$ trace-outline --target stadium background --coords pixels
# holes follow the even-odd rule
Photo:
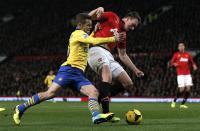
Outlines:
[[[134,96],[141,97],[174,97],[176,86],[176,76],[175,69],[168,67],[168,63],[173,54],[176,50],[177,42],[181,40],[185,40],[190,51],[193,55],[198,67],[200,67],[200,56],[199,52],[200,34],[199,30],[200,26],[200,7],[200,1],[190,0],[123,0],[84,0],[86,1],[78,0],[71,1],[65,0],[6,0],[1,0],[0,3],[0,96],[16,96],[16,92],[20,90],[22,96],[29,96],[37,92],[46,90],[46,88],[43,82],[49,70],[53,68],[56,72],[59,67],[66,59],[68,39],[71,32],[75,29],[74,24],[73,16],[79,12],[91,10],[102,5],[107,10],[113,11],[122,16],[129,10],[135,10],[139,12],[143,19],[142,25],[134,31],[128,34],[128,46],[127,51],[135,63],[146,75],[142,78],[137,78],[126,68],[134,82],[135,87]],[[194,77],[194,86],[191,95],[193,97],[200,97],[200,68],[196,72],[192,73]],[[99,79],[95,73],[88,68],[86,72],[87,77],[95,84],[98,84]],[[69,88],[59,93],[59,96],[81,96]],[[122,93],[117,96],[125,96]],[[117,55],[115,56],[118,60]]]

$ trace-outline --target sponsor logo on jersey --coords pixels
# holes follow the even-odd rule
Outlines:
[[[181,57],[180,60],[180,62],[188,62],[188,58],[185,58]]]

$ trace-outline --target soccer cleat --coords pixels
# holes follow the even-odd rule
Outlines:
[[[14,110],[13,119],[15,124],[18,125],[20,124],[20,120],[23,114],[23,113],[20,112],[18,108],[19,105],[17,105]]]
[[[171,108],[175,108],[176,104],[177,103],[173,102],[171,104]]]
[[[100,124],[101,123],[110,121],[114,116],[114,113],[108,113],[106,114],[99,114],[96,116],[92,118],[93,123],[96,124]]]
[[[121,119],[118,117],[113,117],[110,121],[110,122],[115,123],[119,122]]]
[[[5,111],[7,109],[3,108],[0,108],[0,112]]]
[[[187,109],[189,107],[183,104],[179,106],[181,107],[179,108]]]

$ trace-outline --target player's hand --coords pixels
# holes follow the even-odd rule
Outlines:
[[[100,25],[101,24],[97,22],[96,26],[95,24],[94,32],[95,32],[101,29]]]
[[[193,65],[193,70],[196,71],[198,69],[196,65]]]
[[[137,77],[143,77],[144,75],[144,74],[141,70],[137,69],[136,71],[135,69],[135,73]]]
[[[176,67],[178,66],[178,63],[176,63],[172,64]]]
[[[122,32],[123,33],[118,33],[117,31],[113,33],[115,34],[114,35],[116,42],[123,42],[124,41],[126,37],[126,33]]]
[[[97,18],[99,18],[100,17],[103,12],[104,14],[104,8],[103,7],[99,7],[98,9],[97,7],[96,14]]]

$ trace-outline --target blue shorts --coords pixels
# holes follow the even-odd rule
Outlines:
[[[53,82],[59,84],[60,86],[64,88],[72,86],[79,91],[80,91],[81,87],[87,85],[92,85],[92,84],[84,75],[83,71],[80,69],[74,67],[68,66],[61,66]]]

